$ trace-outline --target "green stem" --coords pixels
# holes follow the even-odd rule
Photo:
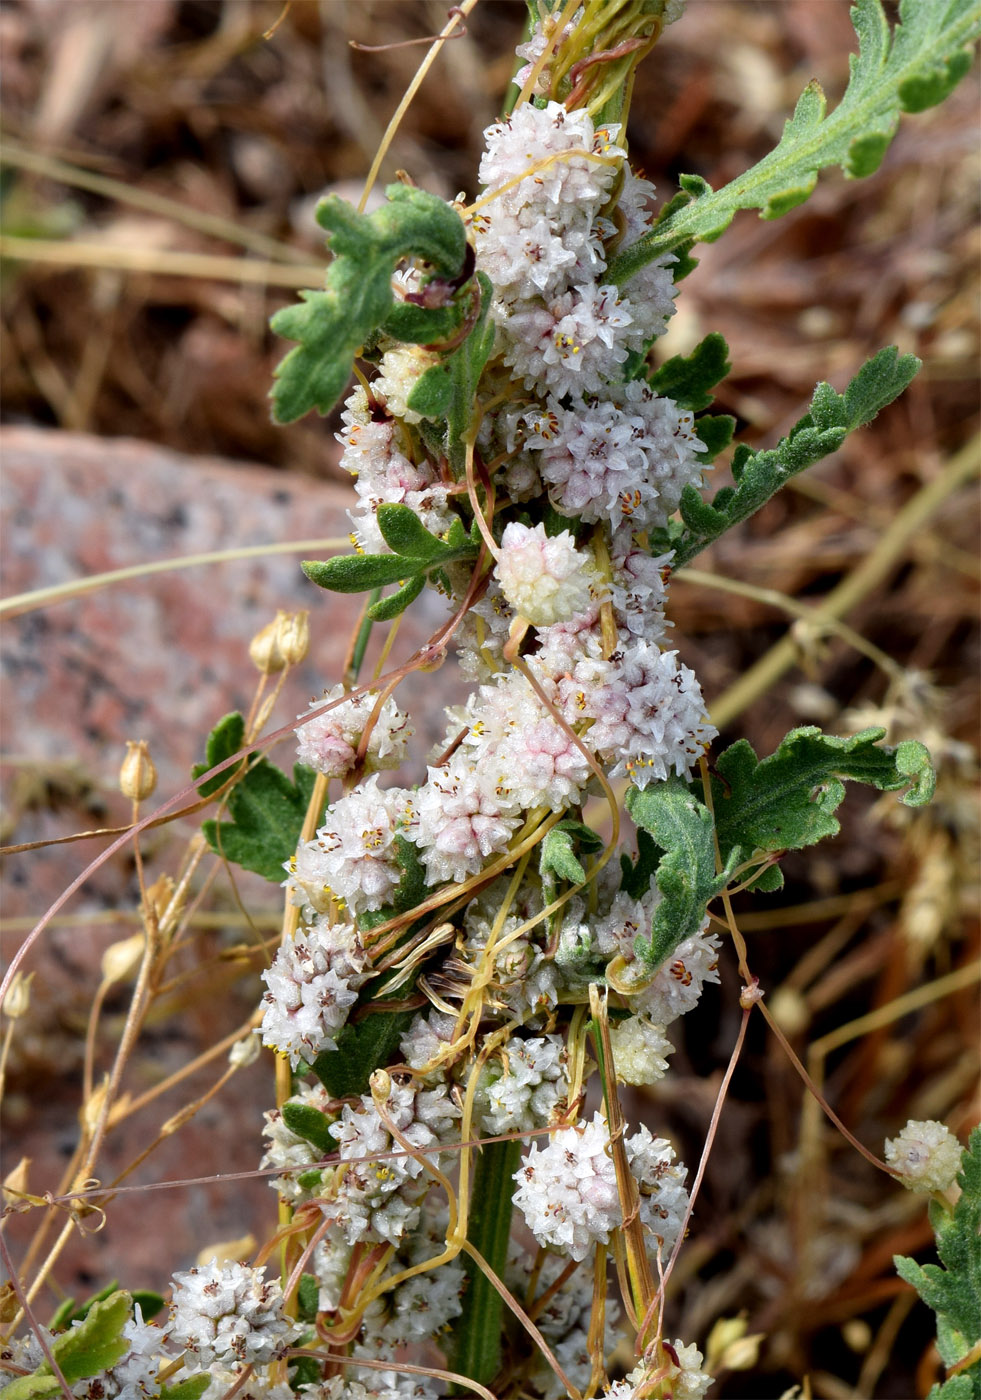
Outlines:
[[[468,1227],[468,1239],[499,1278],[505,1273],[512,1211],[513,1175],[519,1165],[521,1146],[520,1140],[488,1144],[482,1150],[475,1170]],[[463,1263],[469,1278],[462,1311],[453,1328],[453,1367],[457,1373],[485,1385],[493,1379],[500,1366],[502,1298],[472,1259],[465,1255]]]

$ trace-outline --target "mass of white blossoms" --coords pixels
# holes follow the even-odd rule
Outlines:
[[[229,1261],[220,1264],[213,1260],[210,1264],[175,1274],[167,1340],[174,1349],[188,1351],[203,1367],[215,1363],[227,1366],[262,1364],[280,1355],[300,1331],[298,1324],[286,1315],[280,1282],[266,1279],[264,1270]]]
[[[403,787],[385,772],[406,762],[413,724],[384,688],[329,689],[298,728],[298,758],[326,782],[326,809],[314,836],[300,843],[284,874],[298,922],[266,971],[261,1036],[301,1074],[318,1059],[325,1085],[296,1080],[285,1103],[265,1114],[265,1168],[282,1200],[317,1223],[307,1261],[322,1313],[342,1312],[351,1372],[303,1388],[308,1400],[437,1395],[433,1379],[398,1372],[400,1361],[431,1363],[441,1332],[461,1311],[466,1275],[446,1241],[445,1150],[466,1138],[535,1134],[514,1177],[514,1203],[545,1253],[535,1269],[536,1323],[570,1381],[585,1390],[595,1376],[592,1269],[575,1267],[625,1223],[605,1118],[580,1119],[587,1050],[569,1038],[570,1016],[617,961],[609,1035],[619,1079],[640,1086],[660,1079],[673,1048],[664,1031],[717,977],[718,936],[704,928],[683,941],[661,969],[645,964],[642,948],[663,895],[657,887],[621,889],[621,863],[583,823],[584,803],[603,791],[600,774],[642,786],[692,775],[714,737],[696,677],[670,645],[666,607],[672,555],[650,550],[650,534],[666,526],[688,485],[700,486],[707,458],[692,414],[652,388],[643,356],[674,313],[673,257],[663,257],[617,285],[607,265],[650,230],[653,186],[629,168],[618,125],[597,126],[583,106],[568,107],[545,96],[487,128],[477,199],[457,201],[478,273],[490,281],[493,349],[479,381],[465,467],[446,460],[444,426],[410,407],[418,380],[442,360],[436,350],[380,339],[342,412],[341,465],[355,480],[354,539],[360,552],[387,554],[379,507],[406,506],[438,540],[471,528],[481,501],[485,567],[453,562],[425,576],[454,616],[437,650],[453,649],[471,693],[447,711],[444,736]],[[650,1256],[668,1258],[688,1209],[685,1173],[669,1143],[643,1127],[623,1139]],[[391,1019],[383,1092],[356,1079],[361,1049]],[[677,1342],[676,1395],[701,1395],[700,1356]],[[565,1390],[541,1359],[525,1375],[523,1391],[544,1400]],[[557,36],[547,16],[519,52],[533,64]],[[407,264],[392,284],[401,299],[425,291],[425,269]],[[529,1262],[517,1244],[508,1267],[516,1296],[527,1295]],[[376,991],[392,999],[409,1024],[379,1015]],[[606,1311],[606,1353],[618,1343],[612,1303]],[[351,1312],[362,1289],[371,1291],[362,1317]]]
[[[519,1186],[513,1199],[539,1244],[564,1251],[573,1259],[581,1262],[596,1243],[608,1244],[612,1230],[624,1223],[607,1123],[597,1113],[592,1120],[555,1132],[543,1147],[533,1143],[514,1177]],[[668,1253],[679,1235],[688,1200],[684,1185],[685,1168],[673,1165],[674,1151],[664,1139],[653,1139],[647,1128],[624,1141],[629,1167],[641,1188],[640,1216],[647,1230],[659,1241],[663,1252]]]

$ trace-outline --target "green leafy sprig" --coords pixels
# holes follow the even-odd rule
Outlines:
[[[318,204],[316,219],[331,235],[327,243],[334,256],[327,270],[324,291],[301,291],[301,304],[281,309],[270,322],[275,333],[300,343],[286,355],[275,371],[276,381],[272,394],[274,416],[281,424],[293,421],[314,408],[327,414],[344,392],[355,356],[380,331],[400,341],[428,345],[452,339],[472,310],[474,284],[464,225],[455,209],[433,194],[400,184],[386,188],[387,203],[370,214],[360,214],[335,194]],[[412,258],[424,261],[430,269],[429,285],[444,304],[431,306],[396,302],[392,288],[392,274],[399,263]]]
[[[739,209],[758,209],[764,219],[774,219],[803,203],[813,192],[820,170],[839,164],[850,179],[871,175],[878,167],[897,129],[900,112],[917,113],[943,101],[969,69],[973,57],[967,47],[981,34],[981,4],[976,0],[900,0],[899,23],[890,27],[881,0],[857,0],[851,12],[859,43],[858,53],[851,56],[849,82],[842,101],[828,114],[824,92],[815,80],[807,85],[775,149],[749,170],[715,192],[700,175],[682,175],[680,193],[666,205],[649,235],[611,261],[606,276],[621,287],[645,264],[671,251],[685,255],[693,243],[714,241],[724,232]]]
[[[941,1265],[920,1265],[910,1257],[894,1255],[894,1263],[901,1278],[915,1288],[924,1302],[937,1313],[937,1347],[948,1370],[955,1371],[942,1384],[933,1386],[926,1400],[981,1400],[981,1127],[971,1131],[958,1179],[962,1192],[952,1210],[934,1199],[928,1208]]]
[[[357,593],[397,583],[398,591],[370,605],[367,615],[372,621],[390,620],[403,611],[421,591],[429,575],[453,563],[476,558],[479,548],[479,535],[474,528],[469,534],[458,519],[454,520],[444,538],[437,537],[427,530],[408,506],[387,502],[378,508],[377,519],[380,531],[393,553],[338,556],[326,561],[302,563],[303,572],[319,587],[345,593]]]
[[[759,510],[787,481],[817,461],[837,450],[851,431],[866,424],[904,391],[920,367],[920,361],[911,354],[900,356],[895,347],[885,347],[864,364],[841,395],[823,381],[815,389],[809,410],[773,449],[755,449],[739,443],[734,452],[731,469],[736,485],[720,488],[709,503],[691,483],[684,488],[680,504],[681,522],[671,520],[666,527],[652,533],[651,542],[654,554],[674,550],[673,568],[680,568],[721,535]],[[697,420],[696,430],[700,432],[703,420]]]
[[[812,725],[790,731],[773,754],[759,761],[749,741],[739,740],[718,757],[711,783],[714,818],[694,787],[677,779],[627,791],[626,807],[642,834],[637,865],[623,872],[627,893],[643,892],[653,877],[663,897],[655,910],[650,940],[638,940],[637,956],[652,969],[661,965],[685,939],[699,930],[707,903],[722,891],[738,864],[811,845],[841,830],[835,813],[845,795],[844,780],[858,781],[882,791],[901,791],[901,801],[910,807],[925,804],[933,794],[935,777],[926,748],[917,741],[906,741],[893,748],[879,745],[886,731],[877,727],[847,738],[826,735]],[[773,891],[783,884],[779,868],[772,864],[755,883],[756,890]],[[721,871],[717,871],[714,842],[718,842]]]

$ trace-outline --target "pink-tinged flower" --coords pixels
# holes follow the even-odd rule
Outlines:
[[[496,572],[502,592],[515,611],[536,626],[546,626],[567,620],[590,608],[594,568],[591,557],[577,550],[573,536],[567,531],[549,538],[542,523],[532,528],[513,521],[503,532]]]

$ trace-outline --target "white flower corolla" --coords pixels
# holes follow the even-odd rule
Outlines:
[[[633,1015],[611,1024],[610,1035],[614,1061],[619,1079],[634,1086],[653,1084],[662,1078],[668,1069],[667,1058],[674,1048],[665,1035],[663,1026],[659,1025],[646,1016]]]
[[[613,896],[608,911],[592,923],[593,950],[605,959],[620,954],[628,964],[623,976],[624,993],[633,1010],[662,1029],[696,1006],[706,982],[719,983],[718,961],[719,935],[707,932],[707,918],[701,930],[681,942],[652,980],[635,953],[638,937],[649,942],[654,912],[663,897],[654,884],[640,902],[620,890]],[[632,979],[637,985],[637,991],[628,990]]]
[[[328,1130],[338,1143],[339,1166],[335,1181],[322,1190],[321,1206],[331,1237],[350,1246],[365,1239],[398,1245],[419,1221],[420,1203],[430,1186],[421,1159],[406,1154],[404,1145],[392,1137],[370,1096],[364,1095],[358,1107],[345,1103],[340,1119]],[[433,1150],[441,1139],[420,1115],[420,1106],[430,1122],[447,1125],[460,1113],[448,1100],[446,1087],[417,1096],[413,1088],[394,1084],[384,1109],[406,1143],[426,1153],[435,1166],[438,1159]],[[440,1096],[445,1102],[439,1107],[435,1102]]]
[[[582,1261],[595,1243],[608,1244],[611,1231],[623,1223],[607,1124],[597,1112],[592,1121],[556,1131],[544,1147],[532,1144],[514,1178],[518,1185],[513,1201],[523,1212],[528,1227],[541,1245],[567,1251],[572,1258]],[[653,1139],[646,1127],[624,1143],[630,1168],[639,1185],[641,1218],[645,1226],[661,1243],[662,1252],[670,1249],[678,1234],[688,1199],[683,1186],[684,1168],[673,1165],[674,1150],[663,1139]]]
[[[565,39],[570,36],[582,19],[584,11],[581,5],[566,24],[560,36],[555,34],[561,14],[546,14],[535,23],[529,39],[515,49],[517,57],[525,59],[526,63],[511,81],[521,90],[535,65],[549,44],[553,54]],[[540,71],[534,89],[534,95],[547,97],[551,78],[550,64],[546,62]],[[679,0],[668,0],[673,5]]]
[[[288,1055],[294,1070],[302,1060],[312,1061],[321,1051],[337,1049],[334,1036],[343,1025],[365,979],[366,955],[357,932],[345,924],[331,924],[324,916],[282,943],[271,966],[261,974],[268,987],[262,998],[264,1009],[261,1030],[264,1045]]]
[[[422,421],[422,415],[408,408],[406,401],[420,376],[439,362],[439,354],[415,345],[398,345],[383,354],[379,367],[379,373],[371,385],[371,393],[385,405],[390,416],[412,424],[417,424]]]
[[[532,528],[513,521],[504,529],[496,569],[497,579],[505,598],[515,611],[536,626],[546,626],[569,619],[589,608],[592,599],[591,588],[595,580],[595,568],[591,556],[577,549],[572,535],[568,530],[549,538],[542,523]]]
[[[159,1327],[143,1322],[140,1305],[134,1305],[135,1316],[124,1325],[122,1334],[130,1349],[119,1361],[96,1375],[84,1378],[71,1386],[71,1393],[78,1400],[155,1400],[161,1389],[159,1374],[162,1365],[174,1359],[165,1352],[166,1334]],[[11,1352],[7,1343],[0,1346],[0,1360],[10,1360],[29,1372],[46,1359],[32,1336],[33,1350],[18,1352],[16,1341]],[[4,1390],[15,1377],[0,1369],[0,1391]],[[73,1322],[69,1331],[82,1326],[81,1322]],[[37,1360],[32,1359],[36,1350]]]
[[[680,411],[672,400],[657,396],[648,386],[633,380],[611,397],[565,409],[552,398],[547,434],[528,432],[527,445],[540,450],[540,470],[557,510],[590,521],[607,521],[614,529],[625,521],[636,531],[663,524],[678,506],[684,485],[701,482],[702,466],[697,454],[705,449],[694,433],[691,413]]]
[[[341,778],[352,770],[362,736],[377,703],[376,693],[369,692],[330,708],[323,708],[344,696],[344,685],[337,685],[325,694],[323,701],[312,702],[313,717],[297,729],[297,756],[299,761],[330,778]],[[399,709],[390,695],[381,706],[370,731],[364,760],[366,773],[399,767],[405,758],[407,742],[414,732],[408,715]]]
[[[656,1240],[663,1260],[667,1257],[679,1237],[689,1201],[685,1185],[686,1170],[681,1163],[675,1164],[675,1151],[667,1140],[653,1137],[645,1125],[634,1136],[624,1141],[631,1173],[637,1181],[640,1194],[640,1218],[647,1232]]]
[[[392,894],[401,877],[395,842],[396,831],[408,820],[409,794],[401,789],[378,790],[375,774],[332,805],[314,839],[300,845],[294,861],[290,863],[287,883],[299,899],[322,909],[324,896],[343,901],[354,914],[380,908]]]
[[[174,1274],[174,1287],[167,1336],[171,1347],[189,1352],[203,1367],[215,1363],[228,1366],[259,1364],[276,1359],[301,1330],[297,1324],[285,1315],[283,1293],[278,1280],[266,1280],[263,1270],[228,1261],[220,1264],[214,1259],[210,1264]]]
[[[611,598],[616,624],[634,636],[653,644],[658,643],[668,626],[663,613],[667,595],[667,585],[673,553],[655,557],[634,545],[630,525],[625,525],[613,534],[610,549],[612,575]]]
[[[909,1120],[898,1137],[885,1141],[885,1162],[899,1173],[899,1178],[907,1189],[917,1192],[942,1192],[948,1190],[955,1181],[960,1170],[963,1150],[959,1141],[944,1124],[934,1120]]]
[[[672,1365],[669,1374],[665,1377],[663,1367],[658,1368],[658,1376],[661,1382],[660,1388],[665,1394],[664,1386],[668,1385],[672,1400],[702,1400],[714,1380],[711,1374],[701,1369],[703,1358],[701,1353],[694,1344],[685,1344],[677,1338],[671,1345],[671,1351],[677,1359],[677,1365]],[[612,1384],[604,1393],[604,1400],[636,1400],[649,1394],[650,1373],[642,1363],[623,1379]]]

